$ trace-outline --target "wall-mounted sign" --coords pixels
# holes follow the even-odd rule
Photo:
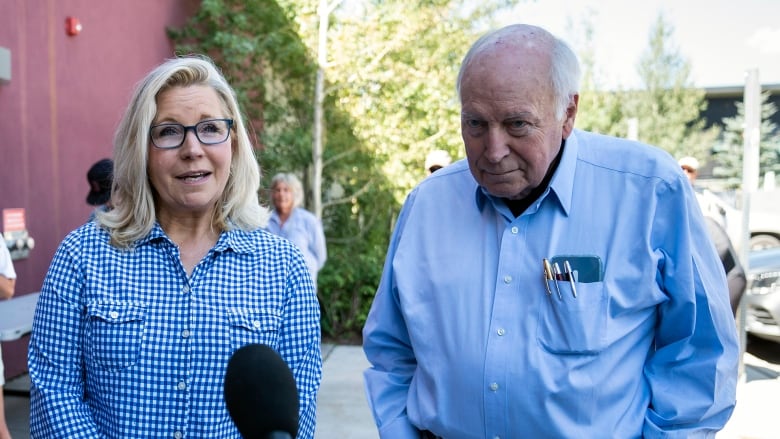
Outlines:
[[[15,260],[25,258],[29,256],[29,252],[34,246],[34,239],[30,237],[26,227],[25,208],[9,208],[2,210],[3,230],[3,236],[5,243],[11,253],[11,258]]]

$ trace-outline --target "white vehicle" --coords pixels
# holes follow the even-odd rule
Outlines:
[[[757,250],[780,246],[780,191],[756,191],[751,198],[751,206],[749,219],[750,249]],[[743,212],[732,205],[716,194],[706,189],[696,193],[701,208],[704,214],[716,218],[727,231],[735,248],[739,251],[742,243],[742,230]]]

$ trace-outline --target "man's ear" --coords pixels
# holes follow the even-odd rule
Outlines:
[[[562,128],[562,138],[566,140],[573,130],[577,112],[578,106],[579,95],[574,93],[571,97],[568,105],[565,112]]]

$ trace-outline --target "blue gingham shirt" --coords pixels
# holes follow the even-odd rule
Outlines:
[[[50,266],[35,313],[28,358],[31,381],[31,437],[36,438],[241,438],[226,409],[223,396],[223,381],[228,360],[234,351],[248,343],[264,343],[274,348],[289,365],[297,382],[300,405],[299,438],[312,438],[315,424],[316,395],[321,377],[319,305],[302,255],[292,244],[262,230],[225,232],[188,278],[180,261],[178,248],[157,224],[147,238],[139,240],[130,251],[110,246],[108,233],[91,221],[70,233],[59,247]]]

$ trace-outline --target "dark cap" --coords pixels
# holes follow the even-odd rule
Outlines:
[[[86,201],[89,205],[96,206],[105,204],[110,199],[113,173],[113,161],[110,159],[102,159],[94,164],[89,170],[87,174],[87,179],[90,187],[90,191],[87,196]]]

